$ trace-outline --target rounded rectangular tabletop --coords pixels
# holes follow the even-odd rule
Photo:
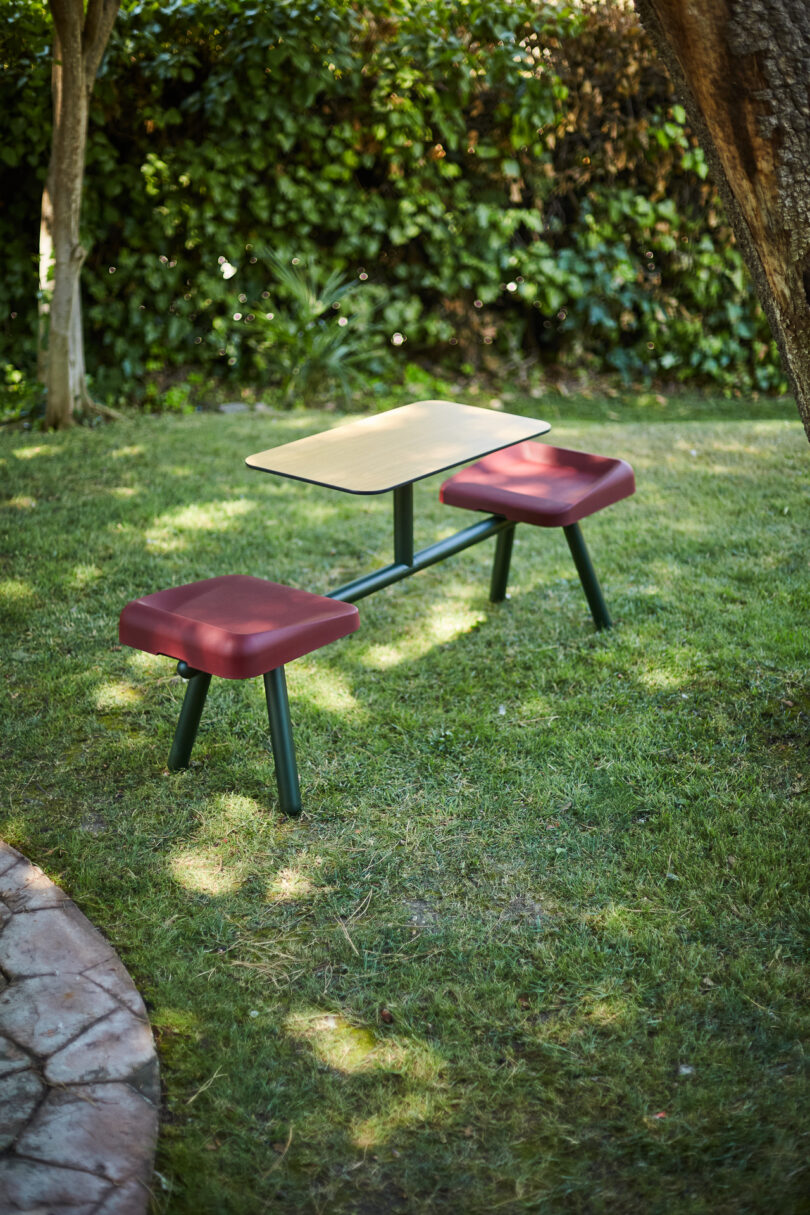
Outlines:
[[[448,401],[429,399],[351,422],[250,456],[245,460],[248,467],[356,494],[379,494],[485,456],[491,452],[547,432],[551,426],[545,421]]]

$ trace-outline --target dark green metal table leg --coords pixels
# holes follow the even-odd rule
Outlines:
[[[297,766],[294,747],[284,667],[282,666],[263,674],[270,727],[271,741],[281,810],[288,815],[297,816],[302,810]]]
[[[599,630],[612,627],[612,622],[605,603],[604,598],[578,523],[574,523],[563,528],[577,570],[592,614],[596,629]]]
[[[393,489],[394,556],[394,563],[411,567],[414,558],[413,515],[413,483],[408,483]]]
[[[178,673],[188,680],[184,698],[168,761],[169,770],[174,771],[188,767],[199,724],[211,679],[210,674],[192,669],[182,662],[178,664]]]
[[[516,525],[514,523],[497,534],[496,548],[492,570],[490,592],[490,602],[495,603],[505,600]]]

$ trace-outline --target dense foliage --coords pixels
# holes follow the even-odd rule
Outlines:
[[[275,268],[294,259],[314,280],[357,281],[365,313],[385,335],[392,355],[432,353],[469,369],[506,356],[614,369],[627,378],[701,379],[732,387],[774,389],[782,380],[773,346],[684,115],[634,16],[621,5],[565,8],[535,0],[367,0],[275,0],[271,5],[228,0],[136,0],[122,9],[94,95],[83,216],[90,253],[83,273],[88,365],[99,391],[114,393],[171,378],[172,369],[196,365],[203,375],[232,371],[242,379],[289,377],[295,302]],[[38,205],[49,145],[49,23],[43,4],[7,0],[0,49],[4,141],[0,147],[0,232],[7,268],[0,285],[0,363],[31,368],[35,353]],[[342,319],[340,305],[307,323],[332,328]],[[309,339],[337,350],[337,338]]]

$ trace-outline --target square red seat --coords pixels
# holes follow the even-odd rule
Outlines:
[[[357,607],[298,589],[247,575],[226,575],[163,590],[129,602],[121,614],[118,633],[122,643],[155,654],[162,654],[182,661],[195,669],[229,679],[243,679],[261,675],[340,638],[358,628],[359,620]]]
[[[462,470],[444,482],[440,490],[440,500],[448,505],[498,514],[513,521],[546,527],[567,526],[632,494],[636,489],[633,468],[625,460],[557,447],[533,441],[526,441],[496,452]]]
[[[178,660],[178,670],[188,683],[168,762],[169,769],[187,768],[212,675],[238,680],[263,675],[281,809],[292,815],[301,812],[300,792],[284,670],[285,664],[357,630],[360,618],[356,606],[251,576],[227,575],[162,590],[129,602],[122,611],[119,622],[119,640],[127,646]]]
[[[440,488],[440,500],[448,505],[470,510],[489,512],[511,522],[498,536],[490,590],[490,601],[497,602],[505,599],[515,527],[518,522],[543,527],[562,527],[597,629],[610,628],[611,620],[579,526],[580,520],[634,493],[635,479],[632,467],[622,459],[563,448],[528,440],[492,453],[449,478]]]

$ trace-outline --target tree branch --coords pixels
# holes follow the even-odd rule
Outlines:
[[[96,76],[120,6],[120,0],[88,0],[82,43],[86,79],[88,92],[91,91]]]

